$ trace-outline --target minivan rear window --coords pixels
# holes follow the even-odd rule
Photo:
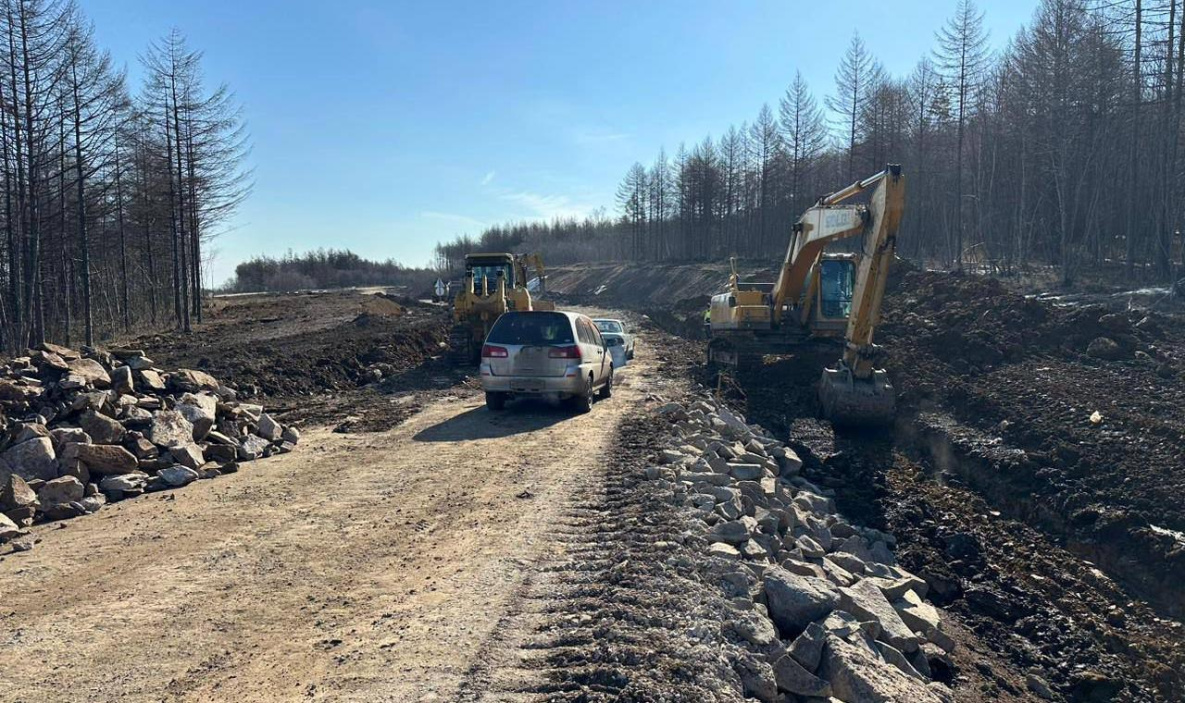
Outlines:
[[[488,335],[487,342],[495,344],[526,345],[543,345],[572,344],[573,340],[571,324],[569,318],[563,314],[552,312],[507,312],[498,319]]]

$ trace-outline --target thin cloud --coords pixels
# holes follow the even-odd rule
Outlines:
[[[485,175],[480,181],[480,185],[486,186],[493,182],[496,176],[496,171],[488,171]]]
[[[528,217],[549,220],[557,218],[584,217],[592,210],[588,205],[574,202],[570,197],[563,195],[551,195],[538,193],[530,191],[503,192],[500,198],[515,203],[529,211]]]

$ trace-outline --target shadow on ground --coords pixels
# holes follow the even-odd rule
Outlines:
[[[419,442],[448,442],[466,440],[502,438],[535,431],[575,419],[580,416],[561,406],[537,400],[523,399],[509,402],[503,411],[495,413],[484,407],[475,408],[425,429],[416,434],[413,439]]]

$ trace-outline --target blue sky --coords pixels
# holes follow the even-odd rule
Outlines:
[[[585,1],[387,2],[352,0],[209,0],[165,3],[158,0],[81,0],[100,40],[138,83],[137,57],[149,41],[178,26],[204,54],[208,80],[229,82],[245,108],[253,143],[254,193],[214,246],[213,282],[221,283],[245,257],[321,247],[347,247],[369,258],[395,258],[412,266],[428,263],[435,242],[503,221],[586,214],[600,205],[613,209],[616,184],[633,161],[651,162],[661,145],[673,152],[680,142],[694,143],[755,115],[763,102],[775,103],[799,69],[820,99],[831,90],[836,66],[854,30],[858,29],[873,54],[894,74],[905,74],[933,45],[933,35],[954,9],[954,2],[829,0],[825,2],[757,1]],[[994,47],[1002,46],[1033,14],[1034,0],[982,2]]]

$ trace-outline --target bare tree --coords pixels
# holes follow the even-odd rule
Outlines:
[[[971,0],[959,0],[955,13],[937,35],[938,45],[935,52],[938,64],[945,73],[953,89],[956,128],[955,171],[955,264],[957,269],[962,267],[964,234],[963,171],[964,143],[969,106],[973,104],[987,59],[987,35],[983,27],[983,15]]]
[[[826,105],[841,118],[848,150],[846,176],[850,181],[854,176],[854,161],[858,136],[857,128],[863,106],[867,99],[874,65],[874,60],[868,52],[858,33],[854,33],[851,41],[841,61],[835,77],[836,94],[827,98]]]

